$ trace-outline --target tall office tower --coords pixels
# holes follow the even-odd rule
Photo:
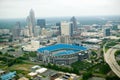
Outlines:
[[[118,23],[117,28],[120,29],[120,24],[119,25]]]
[[[32,30],[34,35],[35,30],[34,30],[36,25],[35,20],[35,15],[33,9],[31,9],[29,14],[32,25],[31,23],[32,27]]]
[[[36,26],[35,29],[34,36],[37,37],[40,35],[41,29],[39,26]]]
[[[35,36],[34,32],[35,34],[35,25],[36,27],[35,19],[35,15],[33,10],[31,9],[29,13],[29,16],[27,18],[27,25],[29,28],[29,32],[30,36]]]
[[[75,17],[73,16],[70,20],[73,24],[73,30],[76,31],[77,31],[78,27],[77,29],[77,21]]]
[[[72,36],[73,34],[73,23],[69,22],[61,22],[61,35],[65,35]]]
[[[32,28],[33,30],[32,25],[30,18],[30,16],[27,16],[27,21],[26,19],[27,23],[27,24],[29,32],[29,36],[33,37],[31,36],[33,36],[33,32]]]
[[[104,31],[104,36],[110,36],[111,35],[110,30],[110,28],[105,28]]]
[[[17,34],[19,38],[20,36],[21,30],[21,26],[20,22],[16,22],[16,26],[15,24],[17,30]]]
[[[22,28],[21,35],[21,36],[28,37],[30,36],[29,31],[29,30],[26,26],[23,30]]]
[[[59,31],[58,33],[60,36],[61,32],[61,23],[60,22],[55,24],[57,25],[55,26],[59,26]]]
[[[20,22],[16,22],[16,23],[12,30],[13,39],[16,40],[14,39],[19,39],[21,31],[21,29]]]
[[[59,21],[57,24],[56,22],[56,26],[59,26],[60,28],[61,25]]]
[[[46,23],[45,19],[38,19],[37,22],[37,26],[40,26],[40,28],[45,28],[46,27]]]

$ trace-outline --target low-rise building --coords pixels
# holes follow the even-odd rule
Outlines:
[[[4,72],[6,71],[4,71],[0,69],[0,76],[6,73]]]
[[[40,45],[39,41],[31,41],[30,44],[28,44],[24,46],[22,46],[23,50],[26,51],[37,51],[37,50],[40,46]]]
[[[12,72],[10,72],[2,75],[0,76],[0,80],[9,80],[13,79],[16,75],[16,71]]]
[[[57,43],[64,43],[68,44],[72,43],[71,38],[70,40],[70,36],[66,35],[61,35],[63,36],[58,36],[57,39]]]

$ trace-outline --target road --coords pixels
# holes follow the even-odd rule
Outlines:
[[[119,49],[114,49],[112,46],[106,53],[105,50],[106,43],[103,48],[104,54],[104,58],[106,62],[110,67],[115,74],[120,78],[120,67],[117,62],[115,58],[115,52]],[[116,46],[120,46],[119,44],[117,45]],[[115,46],[114,46],[114,47],[115,47]]]

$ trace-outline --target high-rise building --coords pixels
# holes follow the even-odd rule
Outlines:
[[[41,32],[41,28],[38,26],[36,26],[35,29],[34,36],[37,37],[39,36]]]
[[[23,37],[30,37],[29,30],[28,26],[25,26],[25,28],[21,29],[21,31],[20,35]]]
[[[73,34],[73,23],[69,22],[61,22],[61,35],[65,35],[72,36]]]
[[[120,24],[119,25],[118,23],[117,28],[120,29]]]
[[[16,23],[12,30],[13,39],[18,39],[20,37],[21,29],[20,22],[16,22]]]
[[[61,25],[59,21],[57,24],[56,22],[56,26],[59,26],[60,28]]]
[[[104,31],[104,36],[110,36],[111,35],[110,30],[110,28],[105,28]]]
[[[59,31],[58,33],[60,36],[61,32],[61,23],[59,22],[55,24],[57,25],[55,26],[59,26]]]
[[[37,26],[40,26],[40,28],[45,28],[46,27],[46,23],[45,19],[38,19],[37,22]]]
[[[73,30],[76,31],[77,31],[78,27],[77,29],[77,21],[75,17],[73,16],[70,20],[73,24]]]
[[[35,19],[35,15],[33,9],[31,9],[29,13],[29,16],[27,18],[27,25],[29,29],[29,32],[30,36],[35,36],[35,25],[36,27]]]
[[[29,14],[32,25],[31,23],[32,27],[32,30],[34,35],[35,30],[34,30],[36,25],[35,20],[35,15],[33,9],[31,9]]]
[[[30,18],[30,16],[27,16],[27,20],[25,21],[27,21],[27,25],[29,30],[29,35],[32,36],[33,36],[32,26],[31,23],[32,25]]]

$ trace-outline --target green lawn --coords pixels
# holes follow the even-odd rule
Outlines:
[[[19,70],[30,71],[32,66],[35,66],[31,64],[16,64],[14,65],[10,67],[9,66],[9,70]]]

